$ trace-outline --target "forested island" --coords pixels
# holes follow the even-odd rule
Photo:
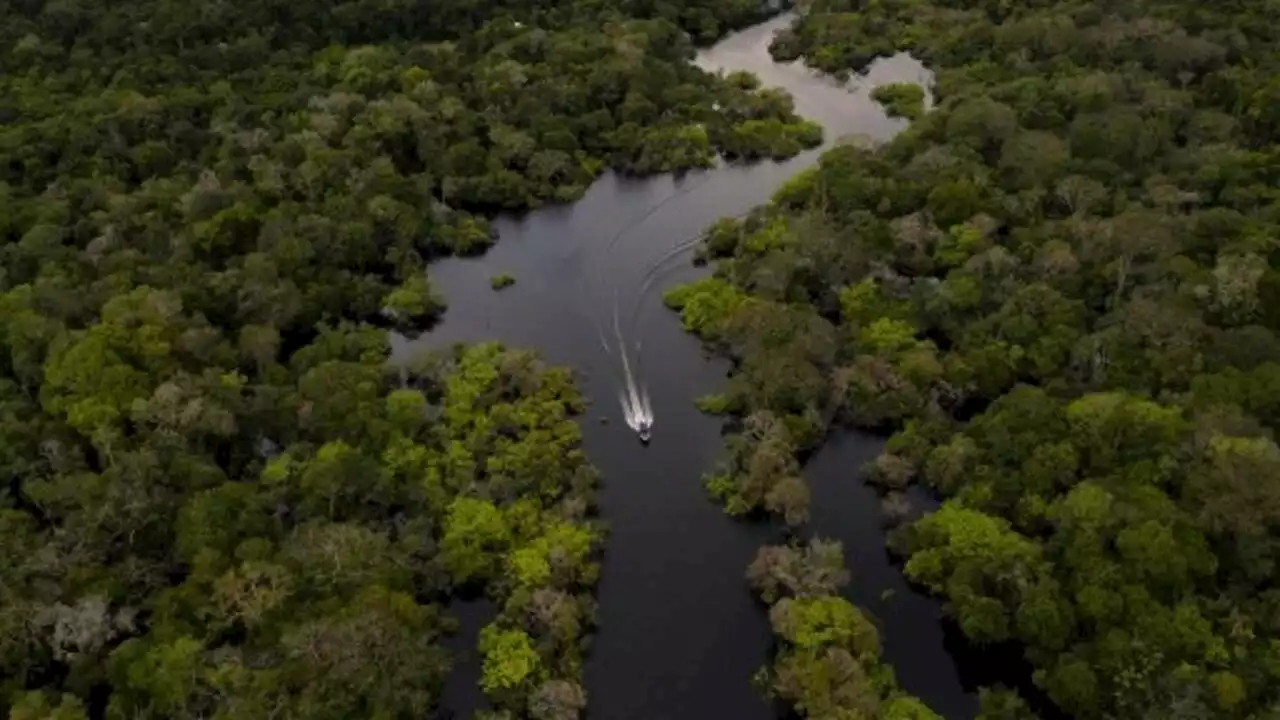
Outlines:
[[[1280,97],[1276,9],[1259,3],[1125,2],[969,2],[809,0],[793,28],[775,38],[773,54],[846,76],[881,55],[909,49],[936,72],[936,106],[923,113],[900,88],[877,94],[893,111],[919,119],[881,149],[841,146],[777,192],[773,202],[741,220],[723,220],[706,233],[702,254],[715,262],[715,276],[668,293],[686,328],[736,362],[726,391],[700,399],[700,407],[734,417],[727,462],[705,482],[731,514],[771,513],[799,530],[807,519],[808,495],[798,461],[836,427],[892,432],[885,452],[867,468],[891,520],[908,517],[905,489],[919,483],[945,498],[939,510],[897,527],[892,542],[910,580],[945,600],[948,615],[977,650],[1014,649],[1031,669],[983,692],[981,718],[1273,718],[1280,712],[1280,596],[1275,582],[1280,551],[1280,451],[1274,438],[1280,404],[1280,272],[1277,268],[1276,136]],[[836,596],[840,547],[818,540],[763,550],[748,574],[772,606],[780,651],[763,685],[804,717],[894,717],[866,670],[856,610]]]

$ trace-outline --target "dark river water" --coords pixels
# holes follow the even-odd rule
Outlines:
[[[536,349],[551,362],[572,367],[592,405],[582,422],[587,454],[604,475],[600,507],[611,528],[599,586],[599,626],[585,670],[591,720],[746,720],[773,718],[775,713],[751,685],[752,674],[766,662],[770,645],[767,617],[748,591],[743,575],[757,548],[774,535],[768,527],[731,520],[706,495],[700,478],[723,454],[719,421],[695,410],[691,400],[721,387],[728,366],[707,356],[660,301],[663,290],[706,273],[689,265],[688,241],[719,217],[739,215],[764,202],[785,179],[817,161],[818,150],[785,162],[721,167],[710,171],[638,180],[605,175],[577,203],[495,221],[500,241],[481,259],[448,259],[432,265],[429,274],[450,303],[441,325],[413,343],[436,347],[459,341],[499,340],[512,346]],[[912,592],[884,553],[877,498],[858,478],[859,465],[879,452],[880,439],[852,434],[836,437],[811,460],[806,472],[813,488],[813,531],[843,540],[854,577],[848,596],[873,614],[882,629],[886,655],[905,687],[947,718],[972,718],[975,706],[944,647],[938,604]],[[829,143],[849,134],[888,139],[905,125],[890,118],[868,96],[868,86],[892,81],[930,81],[926,69],[906,55],[879,61],[858,84],[847,88],[798,66],[773,63],[766,48],[774,33],[790,21],[786,15],[729,37],[700,54],[697,63],[708,70],[747,70],[794,95],[797,112],[824,125]],[[655,420],[652,444],[643,447],[625,424],[617,397],[624,384],[619,344],[630,348],[634,376],[648,390]],[[478,661],[464,654],[442,704],[467,718],[483,703],[477,688]],[[473,603],[456,609],[464,626],[453,646],[467,651],[491,607]],[[489,288],[490,276],[510,272],[517,284],[498,293]],[[396,353],[411,352],[411,344],[395,339]]]

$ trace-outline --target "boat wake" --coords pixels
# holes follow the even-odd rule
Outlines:
[[[623,340],[619,323],[617,301],[615,296],[614,313],[614,329],[623,369],[625,388],[619,391],[619,399],[625,422],[631,429],[639,434],[642,441],[647,442],[654,422],[654,417],[647,389],[642,385],[637,384],[628,356],[627,346]]]
[[[626,423],[632,430],[641,433],[648,433],[653,423],[653,413],[651,408],[647,391],[643,389],[638,390],[634,383],[628,383],[628,388],[619,391],[619,399]]]
[[[598,319],[593,316],[601,348],[606,354],[613,354],[614,348],[618,350],[625,387],[617,394],[626,425],[639,435],[642,442],[648,443],[655,419],[647,389],[642,382],[636,381],[640,375],[641,343],[635,341],[636,365],[633,369],[622,330],[618,288],[614,286],[613,315],[614,344],[610,344]],[[628,334],[634,337],[641,304],[650,288],[659,275],[667,270],[672,261],[692,249],[701,240],[700,235],[670,249],[650,265],[643,275],[643,283],[630,313]],[[688,195],[710,181],[712,174],[706,176],[649,207],[637,217],[627,223],[612,236],[604,249],[603,257],[609,257],[625,235],[634,230],[670,203]],[[603,262],[597,269],[597,282],[604,287]]]

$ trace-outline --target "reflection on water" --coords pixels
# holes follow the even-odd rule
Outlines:
[[[497,339],[514,346],[534,348],[552,362],[575,368],[583,393],[596,401],[582,423],[586,452],[603,474],[601,510],[611,529],[598,593],[600,626],[585,671],[591,717],[605,720],[766,719],[775,715],[751,685],[751,675],[767,661],[770,639],[766,617],[749,593],[743,575],[758,546],[775,539],[768,527],[732,521],[706,496],[699,477],[719,459],[723,442],[718,421],[695,410],[692,399],[720,388],[728,367],[705,357],[697,341],[682,331],[677,317],[661,308],[660,292],[706,273],[686,262],[700,232],[719,217],[741,215],[765,201],[790,176],[817,161],[819,149],[780,163],[729,165],[683,175],[634,180],[606,173],[578,203],[496,220],[500,242],[481,259],[447,259],[429,268],[433,281],[450,302],[441,326],[414,342],[393,338],[398,358],[416,345],[434,346]],[[855,581],[850,595],[862,603],[893,589],[896,602],[873,607],[884,634],[886,654],[906,687],[948,718],[972,717],[972,706],[943,647],[937,603],[912,593],[885,557],[873,496],[855,477],[861,461],[879,451],[879,439],[850,435],[822,452],[808,473],[813,484],[815,529],[845,539]],[[867,89],[883,82],[930,81],[926,70],[906,54],[877,61],[866,76],[846,86],[795,64],[772,63],[767,48],[774,33],[790,22],[785,15],[729,37],[698,55],[697,64],[711,71],[751,70],[765,84],[790,90],[799,113],[824,125],[828,142],[850,134],[885,140],[905,127],[905,121],[886,117]],[[663,423],[651,446],[643,448],[631,432],[638,408]],[[519,282],[498,294],[489,289],[489,276],[510,272]],[[474,712],[465,692],[446,693],[461,717]],[[450,682],[474,685],[478,668],[463,668]]]

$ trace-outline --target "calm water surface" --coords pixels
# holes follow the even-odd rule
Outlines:
[[[691,399],[720,388],[728,366],[705,357],[697,341],[681,331],[677,317],[661,306],[661,291],[705,273],[689,265],[688,242],[718,217],[738,215],[765,201],[786,178],[817,161],[818,149],[783,163],[720,167],[710,171],[637,180],[605,174],[578,203],[495,221],[501,241],[481,259],[448,259],[431,266],[432,280],[450,302],[442,324],[415,344],[438,346],[460,341],[500,340],[509,345],[536,349],[551,362],[572,366],[593,405],[583,420],[586,451],[603,474],[602,511],[611,528],[599,586],[600,624],[585,671],[592,720],[761,720],[775,715],[751,685],[750,677],[767,659],[770,638],[765,614],[750,596],[742,576],[759,545],[770,540],[771,529],[730,520],[707,498],[699,477],[722,456],[718,421],[695,411]],[[882,627],[887,655],[905,686],[947,718],[971,718],[974,709],[943,646],[937,604],[910,592],[884,554],[874,495],[857,480],[858,464],[878,452],[878,439],[846,435],[820,452],[807,470],[814,492],[814,530],[844,540],[855,580],[849,595],[874,613]],[[869,87],[889,81],[930,81],[926,70],[907,55],[878,61],[858,84],[846,87],[797,65],[774,64],[766,51],[771,37],[791,20],[784,16],[734,35],[700,54],[696,63],[709,70],[747,70],[792,93],[799,113],[824,125],[829,142],[850,134],[885,140],[904,127],[868,98]],[[656,420],[652,445],[643,448],[624,423],[616,396],[623,385],[619,335],[631,353],[633,374],[648,390]],[[444,701],[460,717],[468,717],[478,704],[475,659],[461,667]],[[504,272],[514,275],[517,284],[499,293],[489,289],[489,277]],[[463,632],[473,638],[483,613],[466,607]],[[398,354],[413,349],[403,339],[395,340]]]

